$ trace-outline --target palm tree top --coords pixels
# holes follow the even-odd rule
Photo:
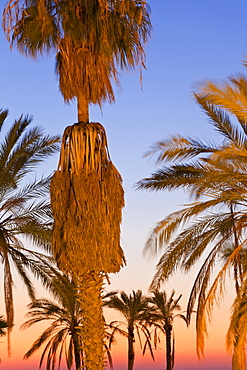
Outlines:
[[[5,298],[7,321],[9,326],[7,331],[10,331],[14,320],[12,267],[14,266],[27,288],[30,298],[34,299],[34,288],[32,282],[27,273],[28,269],[37,277],[39,276],[45,282],[47,278],[47,265],[44,265],[44,260],[48,264],[47,255],[45,256],[41,253],[27,249],[24,240],[29,240],[33,246],[41,247],[43,251],[49,251],[51,244],[52,220],[51,211],[47,197],[49,190],[50,177],[32,180],[26,183],[26,175],[32,173],[40,163],[58,150],[60,138],[58,135],[51,136],[44,133],[41,127],[30,127],[32,120],[31,116],[20,116],[10,127],[0,145],[0,255],[2,263],[4,267],[4,282]],[[0,110],[0,132],[8,115],[8,110]]]
[[[5,33],[12,46],[16,45],[20,52],[35,58],[39,55],[49,52],[56,52],[56,69],[59,75],[60,89],[66,101],[82,95],[81,89],[89,103],[100,104],[107,100],[111,102],[115,99],[111,83],[112,77],[118,84],[117,69],[133,69],[137,67],[141,70],[145,65],[145,56],[144,45],[147,41],[151,32],[151,26],[149,14],[149,8],[146,1],[141,0],[91,0],[61,1],[49,0],[45,2],[41,0],[9,0],[5,7],[3,15],[3,25]]]

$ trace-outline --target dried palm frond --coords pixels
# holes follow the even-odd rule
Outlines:
[[[117,272],[125,262],[124,255],[120,245],[120,225],[122,217],[122,208],[124,204],[124,195],[121,176],[110,160],[104,128],[98,123],[80,124],[66,127],[64,134],[58,170],[53,176],[51,183],[51,204],[54,217],[53,244],[53,252],[60,268],[65,272],[69,272],[73,270],[73,274],[81,274],[87,271],[104,272]]]
[[[80,42],[77,46],[70,38],[66,37],[60,42],[60,50],[57,54],[56,59],[56,69],[59,79],[60,89],[65,100],[68,101],[83,94],[88,102],[101,105],[104,101],[115,102],[111,78],[113,78],[118,85],[117,73],[112,55],[107,56],[106,53],[98,52],[94,50],[91,50],[86,42]]]

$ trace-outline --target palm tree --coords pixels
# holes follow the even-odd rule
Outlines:
[[[9,325],[8,324],[6,320],[2,318],[4,317],[1,314],[0,316],[0,336],[3,337],[1,336],[6,336],[7,334],[7,329]],[[1,358],[0,360],[1,362]]]
[[[83,353],[81,343],[81,328],[83,321],[83,316],[77,296],[78,291],[75,285],[71,279],[58,273],[53,277],[50,289],[57,302],[44,298],[38,299],[32,302],[28,305],[29,311],[27,315],[30,318],[22,325],[22,329],[28,328],[37,323],[45,321],[50,321],[50,326],[44,330],[25,355],[24,358],[27,359],[43,345],[46,344],[41,357],[39,367],[41,367],[47,355],[46,365],[46,369],[54,369],[57,362],[57,352],[58,354],[58,370],[60,370],[63,352],[65,355],[67,368],[71,370],[74,360],[77,370],[81,369],[83,365]]]
[[[246,229],[246,189],[247,129],[242,117],[232,112],[236,121],[234,125],[226,110],[214,103],[207,101],[206,97],[198,92],[195,96],[196,101],[209,118],[212,125],[223,136],[223,140],[221,144],[209,142],[205,143],[198,139],[177,135],[156,144],[148,154],[159,152],[158,163],[171,162],[170,166],[164,167],[148,178],[142,180],[136,185],[140,189],[161,190],[186,189],[191,196],[195,198],[195,202],[185,206],[182,210],[169,215],[157,225],[151,234],[146,246],[145,252],[150,251],[155,254],[165,246],[165,251],[157,266],[157,272],[153,280],[153,287],[158,287],[160,283],[168,278],[179,267],[186,272],[200,259],[208,246],[207,256],[195,279],[191,292],[187,308],[187,316],[189,320],[197,298],[198,298],[197,313],[197,346],[198,356],[203,355],[204,337],[206,330],[206,314],[211,313],[217,294],[222,294],[227,270],[233,267],[236,290],[238,295],[243,279],[243,273],[240,255],[241,250],[246,241],[245,233]],[[217,260],[230,246],[231,252],[210,286],[210,280]],[[179,226],[183,226],[183,230],[176,235]]]
[[[56,363],[58,370],[61,368],[63,353],[66,359],[66,363],[68,370],[70,370],[75,362],[76,370],[82,369],[84,365],[84,355],[82,343],[82,333],[81,328],[83,325],[84,317],[79,299],[78,288],[72,278],[62,274],[55,269],[51,269],[51,280],[48,288],[55,301],[46,298],[36,299],[28,305],[29,311],[27,314],[28,319],[21,327],[21,329],[26,329],[37,323],[45,321],[50,322],[50,326],[41,334],[24,356],[24,359],[28,359],[45,344],[40,360],[39,367],[41,367],[46,357],[46,369],[55,369]],[[105,349],[107,353],[110,366],[113,367],[111,355],[108,347],[105,342]],[[106,331],[104,335],[114,343],[114,335],[113,335]]]
[[[153,351],[151,345],[150,334],[148,328],[148,323],[150,319],[151,310],[148,305],[148,298],[143,295],[141,290],[137,291],[132,291],[132,294],[127,295],[124,291],[121,291],[118,297],[117,292],[115,292],[104,299],[104,306],[115,310],[121,314],[124,318],[126,322],[118,321],[114,321],[109,324],[111,328],[115,329],[114,333],[120,333],[128,338],[128,370],[132,370],[134,368],[135,352],[134,346],[135,340],[135,332],[137,332],[141,345],[141,339],[140,335],[141,331],[144,334],[146,341],[143,352],[144,355],[146,347],[150,348],[150,353],[154,361]],[[121,328],[123,325],[127,327],[127,332]]]
[[[106,99],[110,102],[114,101],[114,94],[111,82],[112,77],[118,84],[117,75],[117,67],[124,69],[133,69],[137,67],[143,67],[145,60],[145,53],[143,47],[149,36],[151,26],[146,1],[140,0],[81,0],[61,2],[50,0],[45,1],[41,0],[8,0],[3,13],[3,24],[6,35],[12,46],[16,45],[19,51],[35,58],[39,55],[51,51],[56,53],[56,68],[59,78],[59,87],[65,100],[77,99],[78,107],[78,122],[89,122],[88,115],[88,103],[101,105]]]
[[[11,330],[14,318],[13,295],[12,290],[13,283],[12,270],[12,265],[17,271],[19,276],[23,281],[27,288],[30,298],[34,299],[34,288],[27,272],[29,270],[33,272],[35,276],[40,276],[44,282],[47,278],[47,269],[43,263],[44,256],[37,252],[28,249],[24,246],[23,237],[30,241],[33,246],[37,246],[48,252],[51,246],[52,218],[51,212],[47,196],[49,193],[49,178],[34,179],[32,182],[25,182],[26,175],[31,173],[36,167],[41,162],[58,150],[59,136],[54,136],[44,135],[43,130],[39,127],[28,128],[33,120],[30,116],[22,117],[22,116],[12,124],[2,141],[0,149],[0,256],[4,271],[4,291],[6,310],[6,315],[8,326],[8,333]],[[8,114],[8,110],[0,110],[0,132]]]
[[[2,315],[0,315],[0,336],[5,336],[7,333],[6,329],[8,328],[8,324],[6,320],[4,320]]]
[[[246,369],[246,358],[245,351],[247,335],[247,286],[246,275],[239,293],[236,297],[232,306],[232,311],[230,323],[227,334],[226,343],[228,351],[232,354],[232,370],[242,370]],[[246,265],[246,258],[245,260],[245,267]]]
[[[124,69],[133,69],[144,66],[145,56],[143,45],[147,40],[151,28],[147,4],[142,0],[83,0],[60,2],[52,0],[37,0],[17,1],[9,0],[5,8],[3,21],[6,34],[12,45],[16,44],[19,50],[33,57],[48,51],[56,51],[56,69],[59,76],[59,86],[65,100],[77,99],[78,109],[78,123],[65,129],[58,171],[54,175],[51,187],[51,200],[54,219],[53,250],[61,270],[72,273],[80,281],[81,291],[81,302],[87,329],[83,330],[83,343],[86,356],[86,365],[88,370],[103,369],[103,347],[104,325],[101,293],[103,279],[106,273],[118,271],[125,262],[119,240],[121,213],[124,203],[121,177],[111,162],[107,146],[105,130],[99,123],[89,123],[88,106],[91,103],[100,105],[107,100],[111,102],[115,99],[111,79],[117,80],[117,67]]]
[[[175,291],[173,290],[169,299],[165,291],[162,292],[157,290],[152,291],[153,296],[148,299],[155,311],[152,314],[152,323],[155,327],[155,345],[157,345],[158,336],[157,333],[158,330],[166,336],[166,370],[170,370],[174,368],[175,358],[175,347],[174,349],[175,341],[173,331],[173,322],[176,317],[182,318],[187,324],[187,320],[185,316],[181,314],[174,314],[174,311],[180,311],[181,309],[178,303],[182,296],[181,294],[177,299],[174,299]],[[173,335],[173,341],[172,338],[172,333]]]

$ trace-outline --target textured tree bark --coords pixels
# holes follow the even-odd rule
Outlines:
[[[128,327],[128,370],[133,370],[134,364],[135,355],[134,348],[134,330],[132,326]]]
[[[88,101],[84,95],[82,93],[81,95],[77,97],[77,104],[78,118],[78,122],[82,122],[87,123],[89,122],[89,106]]]
[[[171,342],[172,326],[169,324],[168,323],[165,327],[166,337],[166,359],[167,365],[166,370],[172,370],[172,353]]]
[[[78,333],[74,333],[73,335],[74,353],[76,368],[76,370],[81,370],[83,365],[83,359],[81,357],[81,347],[79,342]]]
[[[84,324],[82,328],[82,344],[85,358],[84,359],[84,365],[83,369],[90,370],[102,370],[105,368],[104,363],[104,352],[103,348],[104,336],[104,322],[102,306],[102,298],[101,294],[102,290],[103,279],[102,275],[98,275],[92,271],[81,275],[80,280],[80,289],[79,298],[83,312]]]

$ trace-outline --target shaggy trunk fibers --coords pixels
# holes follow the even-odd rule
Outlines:
[[[64,272],[70,274],[79,281],[81,292],[80,298],[84,315],[84,323],[82,337],[84,342],[83,347],[85,355],[85,369],[90,370],[100,370],[104,368],[103,359],[103,348],[104,326],[101,297],[103,274],[118,272],[125,261],[123,252],[120,245],[120,225],[122,217],[122,208],[124,204],[124,195],[121,176],[110,160],[107,145],[105,130],[99,123],[81,123],[66,128],[64,133],[58,170],[52,177],[50,190],[52,211],[54,217],[53,240],[53,252],[59,268]]]

